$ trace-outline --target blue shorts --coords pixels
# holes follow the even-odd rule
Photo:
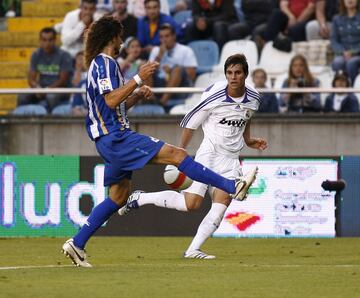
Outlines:
[[[118,183],[124,178],[131,179],[133,169],[134,171],[142,168],[158,153],[165,143],[162,141],[152,137],[144,135],[142,135],[130,130],[126,130],[124,131],[117,131],[103,136],[96,140],[96,148],[105,163],[104,184],[106,186]]]

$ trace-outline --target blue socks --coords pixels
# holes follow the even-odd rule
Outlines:
[[[235,184],[234,180],[227,179],[217,174],[211,170],[205,167],[201,164],[195,161],[188,155],[180,164],[178,168],[179,170],[192,179],[205,184],[209,184],[226,192],[232,194],[236,192]]]
[[[109,219],[110,216],[120,208],[116,203],[109,198],[106,198],[105,200],[94,208],[90,214],[87,221],[74,238],[73,236],[74,245],[82,249],[84,249],[86,243],[89,239],[105,221]]]

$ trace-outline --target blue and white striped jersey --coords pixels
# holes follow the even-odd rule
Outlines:
[[[109,108],[105,101],[104,95],[124,85],[124,79],[116,60],[105,54],[101,53],[93,59],[88,71],[86,91],[86,97],[89,109],[86,121],[86,128],[90,138],[94,140],[101,136],[117,130],[123,130],[129,127],[129,122],[126,113],[125,101],[124,101],[114,109]]]
[[[247,84],[245,86],[245,94],[240,98],[232,98],[227,93],[228,81],[222,81],[214,84],[207,88],[202,95],[200,103],[187,113],[181,122],[180,126],[185,128],[196,129],[201,125],[204,133],[204,138],[201,150],[214,150],[222,154],[233,156],[239,156],[241,150],[244,145],[243,135],[246,124],[250,119],[255,111],[257,111],[260,103],[260,96],[257,90]]]

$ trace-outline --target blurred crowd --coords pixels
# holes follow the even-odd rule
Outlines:
[[[201,59],[194,46],[194,41],[213,41],[220,54],[229,41],[238,40],[252,41],[255,45],[260,57],[265,46],[270,43],[278,51],[288,53],[292,52],[294,43],[318,40],[327,41],[329,45],[326,49],[327,60],[324,66],[331,70],[331,86],[335,88],[356,86],[360,63],[360,0],[193,0],[82,0],[78,9],[68,12],[61,23],[51,28],[43,28],[39,35],[39,47],[31,57],[28,79],[30,88],[84,87],[86,83],[86,69],[83,62],[84,36],[91,23],[108,13],[124,24],[123,46],[118,61],[126,80],[131,79],[146,60],[158,61],[160,65],[159,70],[147,84],[154,87],[189,87],[196,86],[197,79],[205,72],[214,71],[204,65],[200,65]],[[323,96],[318,93],[297,93],[285,94],[263,93],[259,112],[277,113],[291,112],[295,113],[318,112],[359,112],[359,101],[354,93],[333,93]],[[86,94],[28,94],[19,96],[16,114],[36,113],[41,114],[83,115],[87,111]],[[283,80],[279,86],[304,88],[321,86],[321,82],[313,72],[306,55],[297,53],[292,56]],[[164,93],[155,95],[151,100],[141,104],[129,112],[139,115],[168,113],[174,106],[185,103],[191,94],[178,94]],[[259,67],[253,67],[247,82],[258,88],[273,87],[274,80],[269,80],[269,70]],[[19,16],[18,1],[2,1],[1,15],[9,17]],[[56,46],[56,37],[61,35],[61,47]],[[243,52],[240,46],[237,51]]]

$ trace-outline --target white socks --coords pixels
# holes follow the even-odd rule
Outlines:
[[[202,245],[216,230],[219,226],[226,210],[227,206],[223,204],[219,203],[213,203],[208,213],[204,218],[199,226],[198,230],[187,251],[199,250]]]
[[[167,208],[171,209],[175,209],[179,211],[188,211],[187,209],[184,195],[175,191],[160,191],[162,192],[142,193],[141,192],[138,202],[139,206],[141,206],[149,204],[153,204],[159,207]]]

